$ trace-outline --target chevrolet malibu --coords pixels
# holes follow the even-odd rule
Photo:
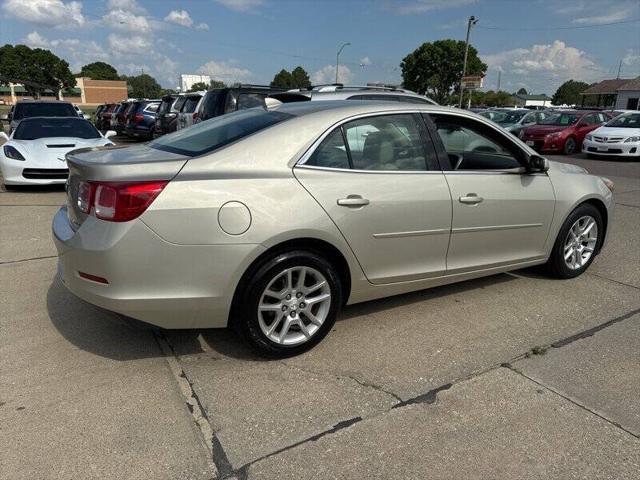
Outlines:
[[[342,306],[540,264],[556,277],[569,278],[582,274],[601,250],[609,230],[613,207],[612,182],[574,166],[548,161],[488,120],[461,110],[443,107],[355,101],[289,103],[269,109],[255,108],[221,116],[139,146],[80,150],[69,154],[68,203],[54,216],[53,234],[59,255],[60,277],[69,290],[92,304],[165,328],[201,328],[233,326],[260,353],[272,356],[295,355],[317,344],[330,330]]]

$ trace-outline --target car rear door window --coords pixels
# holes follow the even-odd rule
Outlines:
[[[181,96],[176,99],[176,100],[171,108],[172,112],[179,112],[186,101],[186,97],[182,96]]]
[[[186,113],[193,113],[201,97],[202,96],[188,96],[181,110],[181,112]]]
[[[304,164],[308,165],[328,168],[345,169],[350,169],[350,163],[341,127],[337,128],[328,135]]]

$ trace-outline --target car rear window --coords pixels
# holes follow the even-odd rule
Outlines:
[[[78,117],[78,114],[72,105],[67,103],[17,103],[12,119],[19,120],[30,117],[43,117],[66,116]]]
[[[85,119],[77,118],[38,118],[26,119],[20,122],[16,128],[13,138],[16,140],[32,140],[41,138],[62,137],[70,137],[86,139],[101,138],[100,134],[94,126]]]
[[[186,113],[193,113],[201,97],[202,96],[191,96],[186,98],[186,100],[181,110],[181,112]]]
[[[181,96],[176,99],[176,100],[171,109],[174,112],[179,112],[184,104],[186,100],[186,97],[182,96]]]
[[[200,117],[203,121],[217,116],[222,113],[221,109],[219,106],[221,100],[224,95],[223,91],[210,91],[206,93],[201,109],[202,111]]]
[[[159,138],[149,144],[150,147],[174,153],[190,156],[198,156],[226,145],[295,116],[287,113],[254,109],[249,109],[235,112],[202,122],[193,126]]]

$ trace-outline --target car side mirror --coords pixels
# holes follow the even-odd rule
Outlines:
[[[549,170],[549,161],[545,158],[541,156],[537,155],[533,155],[529,157],[528,166],[528,171],[541,172],[545,172]]]
[[[117,132],[112,130],[108,130],[104,135],[104,138],[108,138],[106,139],[113,137],[117,135]]]

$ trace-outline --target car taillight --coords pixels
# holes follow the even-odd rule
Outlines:
[[[150,181],[148,182],[81,182],[78,191],[78,207],[85,213],[92,213],[99,219],[116,222],[124,222],[132,220],[140,216],[156,198],[169,181]]]
[[[143,121],[144,120],[144,116],[141,114],[135,114],[134,119],[133,117],[134,122],[138,123]]]

